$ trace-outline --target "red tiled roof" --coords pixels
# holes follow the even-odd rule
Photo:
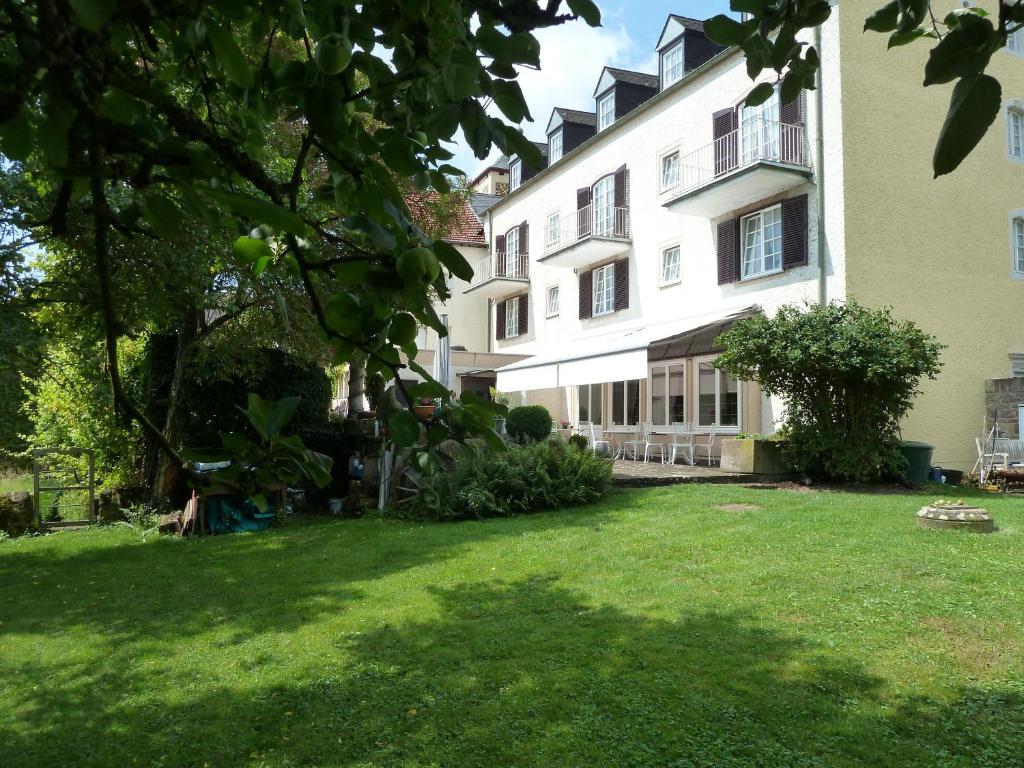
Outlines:
[[[451,221],[447,227],[447,232],[437,233],[439,225],[436,219],[436,214],[426,204],[438,198],[437,192],[429,191],[425,193],[414,193],[406,196],[406,203],[414,221],[425,231],[435,237],[439,236],[449,243],[460,245],[483,246],[487,244],[481,222],[466,199],[460,199]]]

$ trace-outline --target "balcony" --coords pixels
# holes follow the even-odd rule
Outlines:
[[[580,268],[614,256],[628,249],[631,243],[629,208],[604,206],[590,204],[574,212],[561,222],[558,233],[549,233],[544,255],[539,261],[545,265],[568,268]]]
[[[491,299],[501,298],[529,286],[529,258],[524,254],[497,251],[473,265],[474,275],[469,286],[463,293]]]
[[[744,121],[740,128],[693,152],[680,158],[678,174],[661,192],[660,198],[664,207],[674,212],[708,218],[714,218],[785,192],[806,182],[812,174],[809,166],[805,127],[755,118]]]

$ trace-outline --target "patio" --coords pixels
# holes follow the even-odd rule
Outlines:
[[[647,462],[617,459],[614,463],[613,474],[613,481],[617,486],[632,487],[644,487],[696,483],[745,483],[775,481],[788,478],[788,476],[748,474],[724,471],[716,466],[676,464],[664,464],[659,461]]]

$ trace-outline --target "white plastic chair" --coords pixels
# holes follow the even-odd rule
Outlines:
[[[698,451],[702,450],[706,452],[708,466],[711,466],[713,456],[715,439],[716,437],[716,427],[712,426],[708,428],[708,434],[699,442],[695,442],[695,447]]]
[[[580,432],[588,437],[592,449],[596,451],[602,448],[610,453],[612,452],[612,448],[611,441],[603,436],[602,432],[591,422],[580,422]]]
[[[989,440],[985,438],[978,437],[975,442],[978,455],[974,470],[979,472],[979,480],[984,483],[988,471],[998,468],[1007,469],[1009,465],[1009,454],[1007,450],[1001,451],[994,449],[1007,447],[1000,445],[1000,438],[992,439],[993,452],[986,452]]]
[[[622,434],[621,451],[623,459],[629,458],[632,460],[637,460],[640,454],[641,447],[643,444],[639,425],[633,425],[630,429]]]
[[[649,462],[651,453],[656,450],[662,463],[665,463],[665,444],[654,441],[653,428],[652,422],[643,422],[641,426],[641,436],[640,440],[643,445],[643,455],[645,463]]]
[[[667,464],[675,464],[680,454],[689,465],[694,465],[694,435],[690,423],[680,422],[674,422],[671,427],[671,436],[663,460]]]

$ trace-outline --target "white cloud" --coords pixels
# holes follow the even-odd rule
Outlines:
[[[544,132],[552,110],[555,106],[590,111],[594,110],[593,93],[603,67],[607,65],[653,73],[657,71],[657,60],[653,51],[640,50],[621,23],[594,29],[579,20],[535,32],[541,47],[541,70],[524,69],[519,76],[519,81],[534,121],[520,125],[526,136],[535,141],[545,140]],[[453,148],[455,157],[452,163],[461,168],[472,178],[486,164],[499,156],[500,152],[494,150],[486,162],[476,158],[462,138]],[[492,107],[491,114],[498,114]]]

